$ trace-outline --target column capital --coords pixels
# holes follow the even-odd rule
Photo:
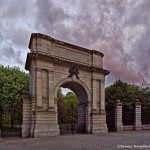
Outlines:
[[[38,67],[36,67],[36,71],[37,71],[41,72],[42,70],[42,68]]]
[[[118,106],[122,106],[122,101],[121,103],[120,99],[117,99],[115,103],[117,107]]]
[[[50,69],[47,69],[48,73],[54,73],[54,71]]]
[[[101,79],[101,81],[100,79],[101,83],[105,83],[105,79]]]
[[[141,105],[141,101],[140,103],[139,99],[136,99],[135,105]]]

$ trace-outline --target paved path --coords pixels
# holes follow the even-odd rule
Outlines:
[[[38,138],[34,138],[20,139],[22,138],[8,139],[10,138],[0,140],[0,150],[130,150],[128,149],[133,150],[131,149],[138,150],[150,150],[150,131],[125,131],[123,132],[115,133],[99,134],[95,135],[91,134],[83,134],[67,135],[63,135],[58,137]]]

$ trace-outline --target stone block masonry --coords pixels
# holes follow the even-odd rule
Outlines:
[[[88,133],[107,133],[106,117],[105,110],[105,83],[105,77],[110,71],[103,69],[103,53],[95,50],[91,50],[68,43],[55,39],[49,36],[38,33],[33,33],[31,36],[29,45],[30,51],[27,56],[25,68],[30,71],[30,87],[29,94],[28,98],[24,96],[23,114],[22,137],[28,136],[35,137],[58,136],[60,133],[59,129],[58,122],[57,94],[60,87],[68,88],[73,91],[76,95],[78,99],[78,131]]]

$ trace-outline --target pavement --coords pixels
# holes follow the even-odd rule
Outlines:
[[[110,133],[102,134],[85,134],[63,135],[56,137],[36,138],[8,138],[2,138],[0,141],[0,150],[133,150],[131,149],[138,150],[150,150],[150,130],[146,130],[148,131],[126,131]]]

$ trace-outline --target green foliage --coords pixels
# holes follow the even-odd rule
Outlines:
[[[58,120],[59,124],[63,124],[66,123],[70,124],[71,123],[75,124],[77,123],[78,115],[78,106],[77,108],[78,101],[76,96],[73,92],[69,92],[65,95],[64,96],[61,90],[62,89],[59,89],[58,94]]]
[[[9,107],[7,106],[13,102],[14,105],[17,105],[17,102],[20,101],[22,95],[24,91],[28,89],[29,82],[27,74],[21,71],[20,70],[20,69],[16,67],[10,68],[12,67],[8,67],[0,66],[0,97],[3,103],[3,107]]]
[[[136,85],[130,84],[126,82],[120,81],[122,80],[117,80],[117,81],[112,84],[114,85],[111,85],[105,88],[106,102],[106,111],[114,108],[115,102],[118,98],[119,99],[123,102],[124,108],[129,109],[131,109],[132,105],[131,104],[135,103],[136,99],[139,99],[142,103],[143,106],[146,107],[150,108],[150,88],[149,84],[146,83],[148,82],[143,81],[140,86]]]
[[[29,84],[29,79],[28,74],[27,74],[22,71],[17,67],[5,67],[1,65],[0,68],[0,104],[1,110],[4,114],[4,111],[10,114],[12,122],[19,114],[20,114],[22,110],[21,111],[22,105],[22,98],[21,98],[24,91],[28,90]],[[13,125],[13,122],[12,123]]]
[[[58,99],[58,123],[61,124],[65,122],[66,122],[67,109],[66,104],[64,101],[64,96],[61,89],[60,88],[57,95]]]
[[[76,124],[78,120],[78,101],[76,95],[72,92],[68,92],[65,97],[64,100],[66,104],[67,110],[67,122],[71,123]]]
[[[142,103],[142,107],[145,109],[150,110],[150,84],[148,84],[144,79],[140,86],[140,90],[139,99],[140,99]]]
[[[107,102],[111,99],[113,101],[117,101],[115,100],[119,99],[124,102],[132,102],[135,97],[136,97],[135,93],[138,89],[138,87],[134,85],[129,84],[120,80],[117,80],[114,84],[108,87],[107,86],[105,90],[106,94],[106,102]]]

